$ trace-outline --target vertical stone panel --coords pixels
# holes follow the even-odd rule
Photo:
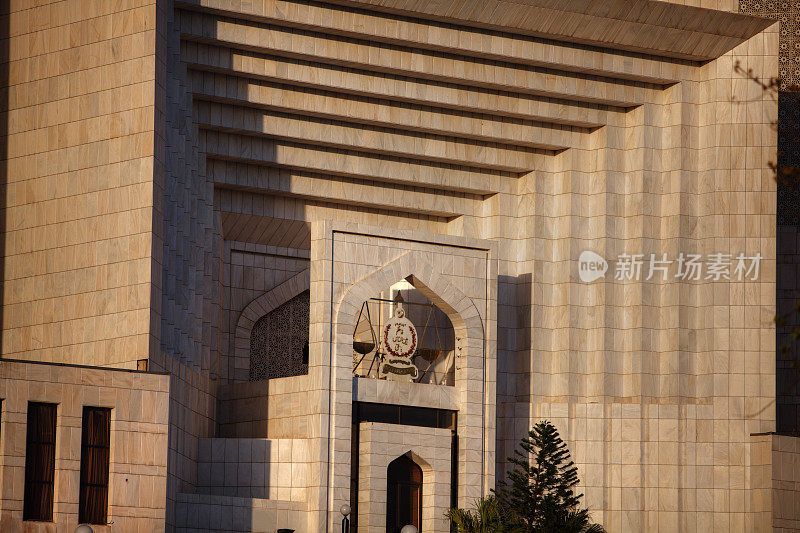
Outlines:
[[[135,360],[148,357],[153,276],[154,124],[156,85],[156,2],[152,0],[123,4],[77,0],[11,4],[8,65],[8,132],[5,162],[6,195],[2,215],[9,221],[4,236],[2,353],[7,357],[135,368]]]

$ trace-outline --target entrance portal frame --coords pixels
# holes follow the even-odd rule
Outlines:
[[[458,505],[464,507],[489,492],[494,485],[495,460],[496,374],[496,244],[486,241],[325,221],[312,223],[311,276],[311,390],[309,397],[319,401],[318,433],[321,446],[313,452],[320,468],[319,484],[311,487],[310,511],[316,511],[309,526],[335,531],[341,519],[337,509],[349,503],[352,408],[354,389],[352,336],[358,311],[362,303],[400,280],[411,278],[415,287],[448,316],[454,327],[456,338],[456,367],[455,388],[458,401]],[[412,394],[401,403],[414,406]],[[359,500],[370,497],[359,490]]]

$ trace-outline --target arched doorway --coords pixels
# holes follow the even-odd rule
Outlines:
[[[422,516],[422,486],[423,476],[421,468],[406,455],[402,455],[388,465],[387,478],[387,512],[386,529],[387,533],[398,533],[403,526],[411,523],[421,532]]]

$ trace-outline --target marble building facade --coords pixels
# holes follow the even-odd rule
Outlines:
[[[577,464],[587,508],[608,531],[788,531],[800,529],[800,448],[795,437],[776,434],[776,186],[769,164],[777,151],[777,103],[734,67],[765,79],[778,74],[779,23],[739,10],[738,1],[401,0],[18,0],[0,6],[3,192],[2,333],[0,376],[0,526],[3,531],[74,531],[83,510],[82,408],[110,409],[107,522],[95,531],[340,531],[340,506],[349,504],[356,532],[385,531],[392,501],[393,465],[404,464],[421,531],[448,531],[443,512],[488,494],[508,468],[506,458],[533,424],[545,418],[557,425]],[[51,521],[26,520],[30,402],[56,406]],[[689,278],[670,275],[615,276],[621,254],[675,259],[684,254],[760,257],[758,275]],[[367,366],[383,341],[362,323],[365,310],[387,325],[404,305],[420,337],[429,330],[441,335],[421,338],[412,380],[379,379],[383,362]],[[609,262],[605,276],[587,283],[579,277],[579,256],[588,249]]]

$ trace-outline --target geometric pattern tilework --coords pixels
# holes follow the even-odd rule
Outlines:
[[[308,373],[308,363],[303,361],[303,353],[309,340],[309,292],[305,291],[262,317],[254,325],[251,340],[251,353],[250,380],[294,376]]]
[[[796,93],[800,85],[800,0],[773,0],[769,1],[753,0],[741,0],[739,6],[740,12],[779,21],[779,49],[778,53],[779,67],[778,76],[780,80],[778,99],[778,147],[779,157],[778,163],[782,166],[800,166],[800,96]],[[800,220],[800,191],[795,187],[778,186],[778,224],[798,224]]]
[[[249,305],[285,282],[301,271],[308,268],[308,251],[237,242],[225,241],[223,248],[223,266],[222,271],[223,289],[221,325],[222,336],[219,359],[217,366],[220,380],[249,381],[250,337],[254,323],[268,311],[272,310],[275,303],[279,305],[287,301],[288,297],[280,296],[268,309],[254,308],[252,314],[248,312],[248,318],[252,320],[239,332],[238,328],[242,313]],[[247,340],[237,338],[238,333],[246,333]],[[300,291],[290,293],[289,297],[297,295]]]
[[[741,0],[739,7],[740,12],[779,21],[779,65],[780,91],[779,95],[778,138],[779,164],[783,166],[800,166],[800,99],[800,95],[794,94],[800,85],[800,0],[765,1],[757,0]],[[800,192],[793,188],[781,186],[778,192],[778,224],[797,224],[800,217]]]
[[[800,85],[800,35],[800,0],[740,0],[739,12],[780,21],[779,40],[779,76],[781,80],[781,90]]]
[[[739,11],[779,21],[779,66],[780,90],[778,94],[778,166],[800,168],[800,66],[800,0],[765,1],[757,0],[740,0]],[[777,313],[796,323],[796,316],[791,313],[800,296],[798,289],[798,278],[800,274],[800,249],[798,235],[800,228],[800,185],[777,184],[777,246],[776,299]],[[777,431],[785,433],[797,433],[800,429],[800,388],[797,384],[797,375],[790,363],[782,355],[778,355],[776,363],[776,390],[777,396],[776,413]],[[792,345],[788,328],[779,328],[777,332],[777,346]],[[792,350],[792,356],[797,357],[798,350],[796,346]]]

